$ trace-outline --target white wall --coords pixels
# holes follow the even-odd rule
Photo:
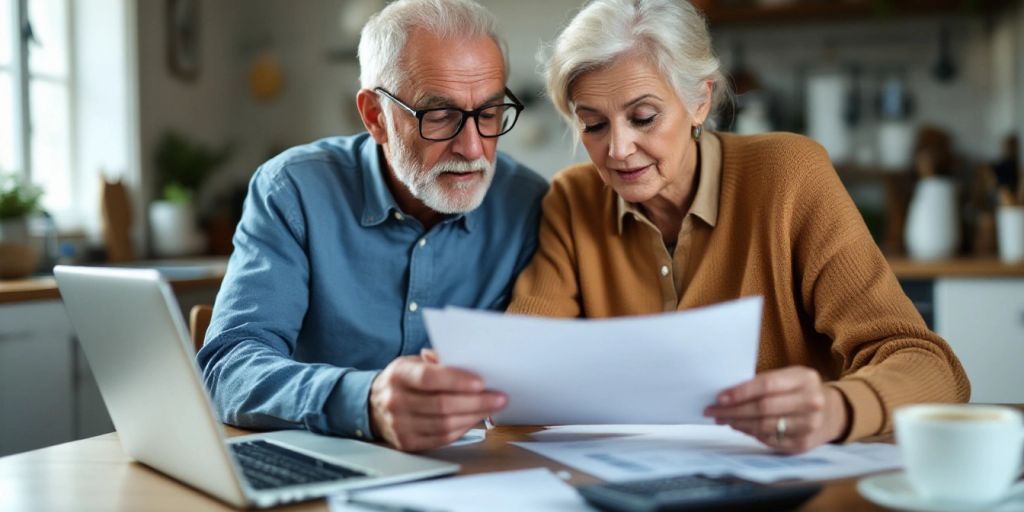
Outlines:
[[[247,177],[267,158],[288,147],[331,135],[356,132],[358,127],[348,118],[354,111],[354,94],[358,87],[358,68],[354,61],[333,63],[328,60],[328,51],[338,47],[337,36],[341,2],[334,0],[303,0],[301,9],[296,9],[297,3],[272,0],[251,0],[239,19],[239,33],[231,51],[241,81],[236,80],[233,91],[231,139],[246,142],[230,172],[234,176]],[[279,97],[268,103],[258,102],[249,94],[244,79],[253,61],[263,53],[271,53],[280,65],[284,76],[284,87]]]
[[[164,127],[175,127],[208,144],[236,141],[236,154],[200,198],[207,204],[224,188],[246,180],[260,163],[279,150],[329,135],[354,133],[363,130],[353,107],[359,72],[352,47],[338,33],[346,3],[338,0],[202,0],[201,75],[195,83],[182,83],[168,74],[165,61],[164,2],[139,1],[140,132],[142,141],[143,187],[152,187],[152,143]],[[834,63],[861,61],[867,71],[888,68],[905,70],[918,107],[914,123],[935,123],[950,130],[960,151],[974,159],[994,158],[1007,125],[1024,130],[1024,108],[1020,102],[1023,66],[1017,66],[1016,77],[992,59],[1006,59],[1007,48],[1015,46],[1014,59],[1024,55],[1024,9],[1016,8],[1017,27],[991,32],[980,17],[951,19],[958,80],[948,84],[937,83],[929,73],[937,53],[939,17],[893,22],[865,21],[786,25],[777,28],[713,27],[716,46],[728,70],[732,43],[740,38],[747,46],[747,61],[766,83],[791,99],[796,95],[795,71],[830,65],[822,48],[834,40]],[[550,42],[580,4],[579,0],[481,0],[496,15],[508,44],[511,68],[510,85],[517,93],[543,88],[535,55],[541,42]],[[571,162],[586,159],[582,152],[572,153],[572,138],[545,99],[532,104],[515,130],[502,140],[500,147],[548,177]],[[258,103],[249,95],[245,79],[253,59],[262,52],[271,52],[281,64],[285,82],[283,93],[271,103]],[[340,49],[350,51],[349,59],[328,59],[328,55]]]
[[[140,166],[138,188],[132,191],[147,205],[157,192],[153,158],[154,145],[165,129],[172,129],[188,135],[195,140],[215,147],[226,143],[237,122],[231,115],[237,95],[237,84],[240,80],[232,51],[236,46],[239,14],[245,11],[247,2],[240,0],[200,0],[199,21],[199,73],[195,81],[184,81],[172,75],[167,64],[167,27],[164,1],[136,0],[137,16],[137,49],[139,100],[138,132],[140,143]],[[146,226],[146,211],[135,211],[135,226]]]
[[[232,139],[246,142],[228,176],[220,176],[216,184],[246,177],[270,155],[282,149],[329,135],[357,133],[363,129],[355,109],[359,70],[351,43],[345,41],[340,31],[345,4],[334,0],[305,0],[300,4],[275,0],[251,0],[237,21],[240,26],[233,56],[241,66],[235,70],[244,75],[251,61],[262,51],[271,51],[281,62],[285,76],[285,89],[279,98],[268,104],[257,103],[245,92],[243,83],[235,92],[233,127],[227,131]],[[497,16],[508,44],[511,69],[510,86],[516,91],[542,89],[542,82],[536,72],[535,54],[540,41],[552,39],[575,2],[530,0],[519,2],[484,0],[484,4]],[[573,156],[571,140],[562,123],[545,101],[532,104],[514,131],[502,139],[500,147],[543,174],[549,175],[584,155]],[[329,59],[328,54],[339,50],[351,50],[351,59]]]

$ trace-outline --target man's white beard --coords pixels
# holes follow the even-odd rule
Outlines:
[[[424,170],[409,147],[405,145],[390,119],[385,120],[390,146],[389,163],[396,177],[410,192],[416,198],[435,211],[446,214],[465,213],[477,208],[482,202],[488,190],[494,174],[494,163],[482,157],[474,161],[454,160],[440,162],[428,170]],[[482,179],[456,184],[451,188],[443,186],[438,179],[445,172],[463,173],[482,171]]]

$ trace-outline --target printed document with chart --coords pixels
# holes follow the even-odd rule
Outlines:
[[[762,297],[750,297],[706,307],[664,314],[596,320],[530,317],[452,308],[424,310],[424,318],[431,343],[445,365],[469,370],[481,376],[490,388],[508,394],[508,407],[492,419],[497,424],[520,425],[621,424],[664,424],[711,423],[702,413],[720,391],[754,377],[761,322]]]

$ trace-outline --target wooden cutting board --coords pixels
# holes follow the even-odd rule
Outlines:
[[[120,181],[109,182],[101,176],[101,197],[103,232],[105,241],[108,263],[125,262],[135,260],[135,255],[130,236],[133,217],[126,187]]]

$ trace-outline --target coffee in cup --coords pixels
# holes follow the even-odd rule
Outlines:
[[[894,414],[896,439],[901,451],[908,479],[915,492],[925,500],[976,504],[992,502],[1002,498],[1020,474],[1024,447],[1024,420],[1020,411],[1006,407],[978,405],[948,404],[922,404],[898,408]]]

